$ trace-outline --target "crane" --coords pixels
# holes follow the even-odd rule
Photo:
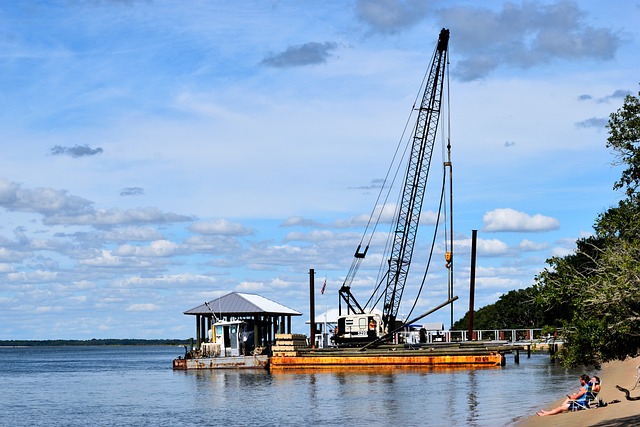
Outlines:
[[[368,244],[363,251],[361,243],[357,248],[352,265],[339,292],[340,300],[347,304],[347,316],[340,315],[338,321],[338,331],[334,339],[339,343],[360,342],[369,342],[377,338],[385,332],[396,328],[397,317],[411,263],[426,187],[441,110],[449,36],[449,30],[443,28],[440,33],[427,78],[420,104],[417,108],[417,115],[398,210],[395,218],[390,255],[387,261],[388,268],[377,288],[383,285],[384,304],[381,316],[367,313],[351,292],[351,284],[359,267],[369,248]],[[447,252],[447,267],[451,262],[451,252]],[[366,329],[366,333],[362,333],[363,325]],[[348,317],[351,312],[354,316]]]

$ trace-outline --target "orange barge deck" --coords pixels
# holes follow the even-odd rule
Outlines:
[[[411,348],[389,345],[363,351],[356,349],[323,349],[297,348],[286,351],[274,351],[269,360],[269,367],[270,371],[294,370],[346,369],[396,368],[421,369],[458,368],[480,368],[505,366],[505,354],[517,349],[513,346],[509,346],[498,343],[468,343],[462,343],[439,345],[431,345]]]
[[[504,356],[496,352],[482,355],[439,355],[417,354],[371,355],[366,354],[354,355],[355,354],[325,355],[271,356],[269,363],[269,369],[273,371],[278,370],[307,369],[328,369],[345,368],[352,369],[381,367],[408,368],[412,369],[421,368],[465,368],[498,367],[503,365]]]

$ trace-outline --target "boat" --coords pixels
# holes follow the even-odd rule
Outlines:
[[[173,360],[173,370],[202,369],[267,369],[269,358],[264,348],[253,346],[253,330],[248,330],[246,322],[238,320],[218,321],[212,325],[211,342],[202,342],[199,351],[188,351],[185,347],[185,355]]]

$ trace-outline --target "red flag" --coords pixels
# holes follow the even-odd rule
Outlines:
[[[326,277],[323,285],[321,289],[321,294],[325,294],[324,293],[326,286]]]

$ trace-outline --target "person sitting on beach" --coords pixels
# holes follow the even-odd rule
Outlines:
[[[587,388],[588,390],[587,394],[588,406],[593,405],[598,406],[597,397],[601,389],[601,382],[599,376],[593,376],[590,381]]]
[[[562,412],[584,408],[586,407],[587,397],[587,392],[589,387],[590,377],[584,373],[580,378],[581,389],[573,395],[568,395],[566,400],[559,406],[549,411],[541,410],[536,413],[540,416],[554,415]]]
[[[596,397],[600,391],[601,389],[601,382],[599,377],[598,376],[594,376],[591,380],[592,387],[591,392],[594,397]]]

